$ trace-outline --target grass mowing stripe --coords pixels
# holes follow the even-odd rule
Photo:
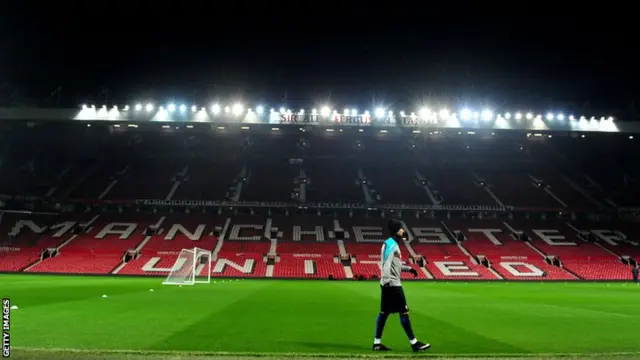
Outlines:
[[[424,341],[447,347],[455,348],[459,351],[477,352],[482,350],[488,353],[499,351],[514,353],[530,353],[527,349],[515,345],[497,336],[493,337],[488,335],[481,325],[483,321],[482,314],[476,313],[477,306],[472,307],[473,314],[468,314],[468,311],[462,311],[457,307],[451,307],[452,296],[465,302],[477,296],[473,293],[462,294],[440,289],[436,287],[432,287],[427,290],[422,289],[414,283],[410,283],[405,290],[410,308],[411,320],[416,336]],[[377,317],[380,292],[380,288],[374,285],[371,290],[351,287],[351,291],[361,294],[366,294],[372,307],[370,318],[372,322]],[[402,341],[407,342],[402,331],[397,316],[393,316],[388,320],[385,335],[390,331],[395,330],[400,338],[394,342]],[[446,312],[447,316],[442,316],[439,311],[443,306],[448,307]],[[465,327],[457,325],[460,322],[470,325]]]
[[[161,279],[45,276],[25,276],[26,282],[19,281],[23,276],[0,275],[1,292],[10,296],[19,309],[12,313],[12,344],[20,348],[48,348],[109,350],[130,349],[142,352],[195,353],[217,356],[238,354],[260,356],[286,354],[335,357],[376,355],[370,351],[379,303],[379,286],[373,282],[269,281],[218,281],[214,284],[177,287],[160,285]],[[455,283],[407,282],[405,286],[411,310],[412,323],[418,337],[433,344],[430,356],[512,356],[567,353],[578,354],[603,353],[613,355],[622,352],[639,356],[640,348],[636,333],[640,325],[640,304],[637,300],[640,288],[620,284],[506,283]],[[397,357],[411,355],[408,342],[396,316],[388,320],[383,340]],[[39,294],[53,298],[77,297],[85,300],[44,305],[38,302]],[[100,296],[105,288],[112,294],[104,300]]]
[[[478,301],[483,299],[475,292],[468,292],[464,293],[452,291],[448,288],[434,287],[423,288],[415,283],[407,283],[405,291],[410,308],[411,319],[416,336],[424,341],[455,349],[461,352],[481,352],[491,353],[496,352],[523,353],[536,352],[526,348],[526,342],[519,345],[510,338],[505,336],[500,332],[492,333],[491,329],[487,329],[483,324],[490,321],[499,322],[503,314],[502,309],[487,308],[486,301],[479,302],[484,306],[483,312],[478,312]],[[366,288],[366,295],[372,298],[368,300],[377,306],[380,289],[374,286],[372,291]],[[392,316],[387,327],[400,325],[395,324],[397,318]],[[352,292],[365,294],[365,290],[351,287]],[[468,307],[461,310],[460,301]],[[377,316],[377,309],[371,316]]]
[[[342,354],[320,353],[276,353],[254,352],[219,352],[197,351],[167,351],[111,350],[87,350],[65,349],[29,349],[17,348],[12,355],[13,359],[15,355],[22,356],[30,356],[29,359],[34,359],[39,357],[43,359],[50,359],[87,358],[93,356],[113,356],[109,359],[120,359],[124,356],[138,356],[145,360],[165,358],[170,359],[181,357],[197,359],[208,358],[232,359],[236,358],[246,360],[251,358],[264,359],[292,358],[319,359],[382,358],[406,358],[408,354],[380,353],[356,354],[346,357]],[[640,358],[640,352],[627,352],[584,354],[560,353],[548,354],[459,354],[443,356],[439,355],[433,356],[428,353],[415,354],[415,357],[427,357],[431,359],[455,359],[459,360],[468,359],[478,360],[485,359],[565,359],[578,359],[582,360],[591,359],[636,359]]]

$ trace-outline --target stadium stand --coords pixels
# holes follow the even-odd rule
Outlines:
[[[295,192],[295,179],[301,176],[299,167],[291,164],[284,158],[264,160],[266,159],[257,160],[248,166],[248,173],[244,178],[242,184],[240,199],[254,201],[291,201],[292,196]]]
[[[360,170],[362,173],[360,179],[365,197],[371,198],[371,201],[391,203],[414,204],[419,203],[432,203],[429,197],[428,192],[424,187],[422,180],[417,173],[415,167],[410,165],[389,166],[382,172],[377,169],[376,165],[368,163],[362,166]]]
[[[436,196],[439,203],[447,204],[482,205],[499,205],[499,202],[488,193],[484,187],[486,184],[481,178],[477,178],[469,168],[463,167],[426,167],[422,169],[422,173],[427,186]]]
[[[235,194],[235,186],[238,184],[242,169],[236,162],[228,160],[216,160],[200,158],[185,160],[185,167],[182,174],[177,175],[178,184],[175,191],[169,199],[174,200],[191,200],[195,199],[210,200],[222,200],[232,198]]]
[[[559,257],[562,261],[573,260],[617,260],[617,256],[597,245],[581,239],[579,234],[565,222],[559,221],[533,221],[521,220],[507,222],[515,229],[524,232],[529,238],[532,245],[542,253]]]
[[[129,217],[118,215],[97,215],[83,232],[73,237],[70,241],[57,249],[57,253],[28,269],[27,272],[104,274],[112,272],[122,262],[126,251],[132,249],[136,249],[145,239],[144,229],[153,224],[152,218],[145,216],[137,216],[135,222]]]
[[[370,134],[335,127],[318,132],[296,127],[259,132],[222,128],[207,132],[172,128],[149,131],[48,124],[33,128],[10,126],[2,136],[6,141],[0,166],[0,189],[4,210],[0,210],[0,272],[59,273],[166,276],[182,249],[197,247],[213,252],[212,276],[297,278],[374,279],[379,273],[380,245],[386,237],[386,219],[401,218],[408,231],[408,240],[400,245],[404,260],[419,272],[418,279],[455,280],[624,280],[630,278],[630,267],[640,256],[638,223],[633,214],[621,219],[610,215],[640,203],[637,180],[639,174],[630,155],[639,145],[594,136],[584,139],[540,137],[536,143],[506,136],[473,136],[391,132]]]
[[[139,247],[139,251],[133,259],[121,265],[114,273],[130,275],[166,275],[173,265],[181,250],[196,247],[214,252],[219,240],[216,235],[216,227],[220,228],[224,225],[226,218],[197,215],[172,215],[159,217],[157,227],[148,229],[147,237]]]
[[[290,254],[296,256],[311,254],[335,257],[340,255],[340,249],[335,238],[329,238],[329,232],[333,230],[333,225],[331,219],[324,217],[309,215],[311,216],[276,216],[272,218],[272,224],[274,229],[279,233],[276,251],[278,255],[282,256]]]
[[[310,201],[320,202],[325,201],[349,203],[363,203],[365,199],[362,186],[358,185],[358,177],[357,164],[346,161],[339,160],[335,161],[325,161],[311,160],[303,166],[309,179],[306,188],[306,198]]]

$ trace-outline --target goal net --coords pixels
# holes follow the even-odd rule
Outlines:
[[[165,285],[193,285],[199,283],[210,283],[211,271],[211,251],[198,248],[193,248],[191,249],[182,249],[169,274],[163,283]]]

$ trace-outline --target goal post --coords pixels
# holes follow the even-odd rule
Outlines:
[[[194,283],[211,283],[211,267],[212,259],[211,261],[212,251],[202,249],[198,248],[193,248],[196,255],[195,258],[196,261],[199,266],[194,267]]]
[[[167,277],[163,283],[165,285],[193,285],[199,283],[210,283],[211,275],[211,251],[195,247],[190,249],[182,249],[178,257],[172,267]]]

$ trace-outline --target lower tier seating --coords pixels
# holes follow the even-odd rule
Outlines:
[[[61,253],[57,256],[46,259],[27,270],[27,272],[36,273],[58,273],[81,274],[110,274],[122,261],[122,256],[115,254],[87,254],[71,253],[69,254]]]
[[[570,261],[563,261],[563,266],[568,270],[579,276],[581,278],[587,280],[623,280],[630,279],[631,275],[631,266],[627,265],[617,261],[610,261],[606,260],[598,261],[588,261],[572,260]]]

